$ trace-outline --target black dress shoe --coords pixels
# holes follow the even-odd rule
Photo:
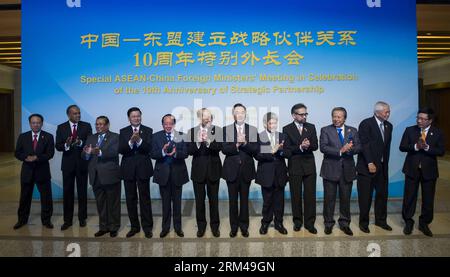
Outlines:
[[[149,239],[152,238],[153,235],[152,231],[145,231],[144,234],[145,232],[145,237]]]
[[[54,227],[54,225],[50,222],[46,222],[48,223],[43,223],[43,226],[49,229],[53,229]]]
[[[262,236],[263,235],[267,234],[269,225],[265,224],[262,224],[259,230],[259,232]]]
[[[368,226],[365,226],[359,225],[359,229],[363,232],[366,233],[370,233],[370,228],[369,230]]]
[[[100,237],[110,232],[108,231],[100,230],[93,235],[96,237]]]
[[[377,226],[383,229],[388,231],[392,231],[392,227],[387,224],[388,223],[384,223],[382,224],[374,224]]]
[[[134,236],[141,231],[139,230],[132,229],[126,234],[126,238],[130,238]]]
[[[241,233],[243,237],[249,237],[249,234],[248,230],[241,230]]]
[[[16,230],[27,224],[26,222],[17,222],[13,227],[14,230]]]
[[[205,231],[203,228],[202,230],[198,230],[197,233],[197,237],[200,238],[204,236],[205,232]]]
[[[300,231],[302,226],[302,224],[294,224],[294,226],[293,230],[296,232]]]
[[[80,220],[79,225],[81,227],[86,227],[87,223],[86,224],[86,220]]]
[[[317,230],[313,225],[312,227],[308,227],[308,228],[305,227],[306,230],[312,234],[317,234]]]
[[[111,231],[110,233],[110,237],[115,238],[113,237],[117,237],[118,233],[118,231]]]
[[[353,236],[353,233],[351,229],[349,229],[351,228],[347,226],[345,227],[340,227],[340,228],[346,235]]]
[[[432,237],[433,236],[432,232],[427,225],[419,225],[419,230],[425,235],[429,237]]]
[[[334,227],[325,227],[324,233],[327,235],[330,235],[332,232],[332,228]]]
[[[403,231],[404,234],[406,235],[410,235],[412,232],[414,224],[412,223],[407,223],[404,228]]]
[[[229,234],[229,235],[231,238],[236,237],[237,233],[237,230],[231,230]]]
[[[214,237],[220,237],[220,231],[218,230],[212,230],[212,233]]]
[[[184,232],[181,230],[175,230],[175,234],[176,233],[178,237],[184,237]]]
[[[66,223],[64,223],[61,227],[61,231],[65,231],[66,230],[72,226],[72,224]]]
[[[160,233],[160,238],[163,238],[167,236],[169,232],[169,230],[162,230]]]
[[[274,228],[281,234],[285,235],[289,233],[288,232],[286,228],[281,224],[275,224]]]

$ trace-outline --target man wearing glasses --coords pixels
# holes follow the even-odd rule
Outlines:
[[[306,122],[308,114],[307,108],[304,104],[300,103],[292,107],[291,112],[294,122],[283,127],[283,132],[287,137],[285,144],[285,153],[288,158],[289,181],[293,216],[294,231],[299,232],[303,223],[305,227],[311,234],[316,234],[317,230],[314,226],[316,218],[316,171],[315,160],[313,152],[318,149],[318,142],[315,125]],[[304,210],[302,207],[302,194],[304,199]],[[303,194],[302,191],[302,184],[303,186]]]
[[[422,198],[421,213],[419,220],[419,230],[424,234],[431,237],[432,233],[428,226],[432,222],[436,181],[439,176],[436,156],[444,156],[445,150],[443,133],[437,127],[431,126],[433,120],[434,112],[431,108],[421,108],[417,114],[417,125],[413,126],[407,127],[403,135],[400,146],[400,151],[407,153],[403,168],[403,172],[405,176],[404,196],[403,200],[402,215],[405,222],[405,226],[403,231],[405,235],[410,235],[413,229],[414,223],[413,217],[415,213],[419,183],[421,183]]]

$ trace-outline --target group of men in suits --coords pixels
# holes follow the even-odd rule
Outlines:
[[[239,229],[243,237],[249,237],[249,190],[252,179],[261,186],[263,198],[262,218],[259,233],[265,235],[272,221],[276,230],[281,234],[289,233],[283,224],[285,186],[289,181],[294,231],[299,232],[302,226],[312,234],[316,234],[316,170],[314,152],[319,149],[324,154],[320,172],[324,187],[324,206],[323,211],[325,234],[331,234],[335,224],[334,215],[336,199],[339,194],[339,227],[346,235],[352,235],[350,205],[353,180],[357,180],[359,210],[359,229],[369,234],[369,212],[375,191],[375,225],[387,230],[392,230],[387,221],[388,179],[388,165],[393,126],[389,121],[390,107],[387,103],[380,101],[375,104],[373,116],[363,120],[357,129],[345,124],[348,112],[342,107],[335,107],[331,113],[331,124],[322,128],[318,140],[315,126],[307,121],[307,107],[299,102],[290,109],[293,121],[278,132],[278,116],[271,111],[263,116],[264,131],[258,133],[257,128],[246,123],[247,109],[240,103],[233,105],[234,123],[222,128],[214,125],[212,112],[204,107],[197,112],[198,124],[185,134],[175,130],[176,118],[168,113],[161,118],[162,130],[154,134],[152,129],[141,124],[143,112],[137,107],[130,108],[127,113],[130,125],[121,129],[119,134],[109,131],[109,118],[100,115],[96,120],[94,135],[90,124],[80,120],[80,108],[73,104],[66,109],[68,120],[57,127],[55,146],[52,135],[42,130],[43,117],[36,113],[29,117],[31,131],[21,134],[17,140],[16,157],[22,161],[20,205],[18,211],[18,221],[14,229],[22,227],[28,221],[34,184],[38,187],[41,197],[41,219],[44,226],[51,229],[52,202],[49,160],[54,156],[54,147],[62,153],[64,224],[60,227],[63,231],[71,227],[73,219],[75,186],[78,194],[78,216],[80,227],[86,226],[87,212],[87,176],[95,194],[100,223],[96,237],[109,233],[111,237],[117,236],[120,225],[121,179],[124,183],[127,208],[131,227],[126,236],[131,237],[143,230],[147,238],[152,238],[153,220],[150,191],[150,177],[159,186],[162,202],[162,239],[169,233],[172,220],[176,236],[183,237],[181,210],[182,186],[190,181],[185,161],[189,155],[193,156],[190,178],[193,184],[196,205],[197,237],[203,237],[207,227],[205,200],[208,195],[211,232],[215,238],[220,236],[220,223],[218,197],[220,177],[225,180],[228,186],[230,237],[236,237]],[[407,152],[403,170],[405,177],[405,186],[402,215],[405,222],[404,234],[412,233],[419,184],[422,184],[422,209],[418,229],[428,236],[433,236],[429,226],[433,218],[435,186],[438,174],[436,157],[445,153],[443,134],[439,129],[431,125],[434,114],[428,107],[417,112],[417,125],[406,128],[400,144],[400,151]],[[222,166],[220,151],[226,156]],[[123,157],[119,165],[119,153]],[[256,171],[254,159],[258,162]],[[153,169],[152,158],[156,161]]]

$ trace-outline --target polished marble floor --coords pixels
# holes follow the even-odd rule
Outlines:
[[[281,235],[271,227],[267,235],[261,236],[259,232],[262,205],[261,201],[250,201],[250,237],[245,238],[239,233],[236,238],[229,238],[228,209],[228,202],[220,201],[221,223],[221,238],[214,238],[208,228],[204,238],[196,238],[195,206],[192,200],[183,201],[183,222],[184,238],[178,238],[173,231],[164,239],[159,238],[161,222],[161,203],[157,200],[152,201],[154,216],[154,237],[147,240],[142,232],[129,240],[125,236],[129,229],[129,222],[126,212],[126,205],[122,203],[122,226],[117,238],[108,237],[96,238],[92,235],[98,230],[98,219],[94,202],[90,201],[88,205],[89,216],[86,228],[80,228],[75,220],[73,227],[63,232],[59,230],[62,223],[62,203],[55,200],[53,220],[55,227],[52,231],[41,226],[39,216],[40,208],[39,201],[32,204],[32,214],[28,225],[16,231],[12,227],[16,221],[16,212],[18,207],[20,163],[9,153],[0,153],[0,256],[68,256],[74,253],[72,245],[79,247],[81,256],[168,256],[197,257],[233,256],[252,257],[273,256],[280,257],[303,256],[317,257],[326,256],[367,256],[371,255],[390,256],[450,256],[450,157],[446,156],[439,161],[441,177],[438,181],[435,208],[435,218],[430,227],[435,235],[430,239],[415,229],[412,235],[406,236],[402,234],[403,223],[401,219],[401,201],[396,199],[390,200],[388,204],[388,222],[394,229],[389,232],[370,224],[371,234],[362,233],[357,226],[358,213],[357,202],[352,201],[352,222],[351,227],[354,233],[353,237],[346,236],[338,228],[334,228],[333,233],[327,236],[323,231],[322,202],[318,202],[317,207],[318,215],[316,223],[318,235],[312,235],[303,229],[299,232],[293,231],[290,201],[286,201],[284,224],[288,230],[288,235]]]

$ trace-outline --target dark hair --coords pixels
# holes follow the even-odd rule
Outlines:
[[[428,120],[430,120],[434,119],[434,110],[432,108],[428,107],[423,107],[418,110],[417,114],[422,113],[423,113],[427,114],[428,118]]]
[[[103,116],[99,116],[95,119],[97,120],[102,119],[104,120],[106,124],[109,124],[109,120],[107,116],[105,116],[101,115]]]
[[[75,108],[77,108],[79,111],[80,109],[77,105],[73,104],[73,105],[68,106],[66,110],[66,114],[69,115],[69,113],[70,109]]]
[[[343,107],[336,107],[332,109],[331,115],[333,116],[333,113],[336,111],[342,111],[344,114],[344,119],[348,118],[347,117],[347,112],[345,108]]]
[[[238,103],[233,106],[233,110],[238,107],[242,107],[246,112],[246,107],[242,104],[240,103]]]
[[[297,109],[299,109],[303,108],[307,109],[307,107],[302,103],[297,103],[299,104],[294,104],[296,105],[292,106],[291,110],[291,114],[294,114]]]
[[[41,122],[44,122],[44,119],[42,115],[40,114],[34,113],[36,114],[32,114],[28,117],[28,121],[31,122],[31,119],[32,117],[36,117],[40,118]]]
[[[141,110],[137,107],[134,107],[130,108],[127,112],[127,116],[129,117],[132,112],[137,111],[141,114],[142,114]]]
[[[176,124],[176,118],[171,114],[167,114],[163,116],[161,120],[161,123],[164,124],[164,121],[165,117],[170,117],[168,116],[172,117],[173,121],[173,124]]]

